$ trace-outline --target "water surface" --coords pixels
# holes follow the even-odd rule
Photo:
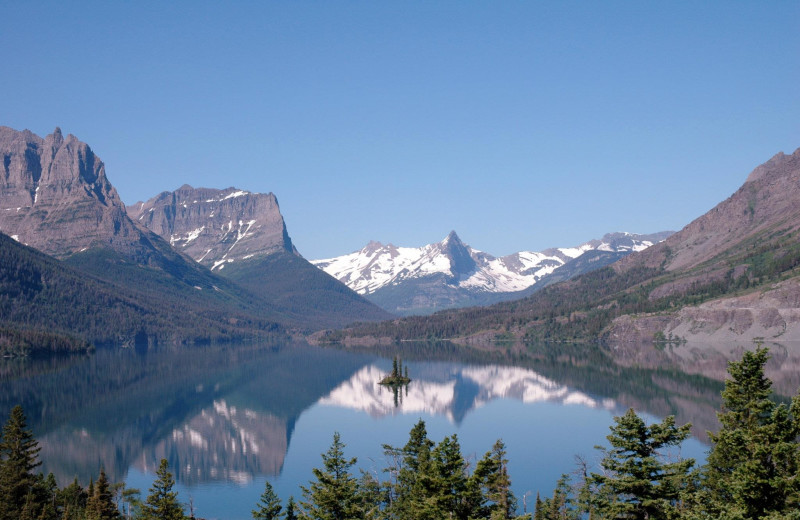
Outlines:
[[[146,495],[161,457],[167,459],[177,479],[181,501],[192,502],[196,515],[204,518],[247,519],[268,479],[285,501],[291,494],[300,499],[299,485],[308,483],[337,430],[341,435],[348,456],[359,457],[358,467],[383,479],[383,444],[404,445],[411,427],[422,418],[433,441],[457,433],[464,454],[473,464],[501,437],[507,446],[511,479],[522,509],[524,496],[533,501],[537,492],[549,495],[560,475],[574,470],[576,454],[597,461],[594,445],[603,444],[614,416],[632,407],[654,421],[673,413],[681,423],[693,422],[695,437],[683,445],[682,455],[703,459],[707,429],[714,429],[721,382],[667,368],[642,369],[622,366],[603,353],[584,347],[542,347],[523,352],[486,353],[448,345],[406,345],[369,353],[315,348],[300,344],[180,348],[99,350],[93,356],[5,362],[0,366],[0,411],[5,417],[15,404],[22,404],[42,448],[43,472],[53,472],[62,486],[76,477],[86,483],[103,466],[111,479],[139,488]],[[391,356],[400,353],[413,381],[397,394],[376,384],[392,368]]]

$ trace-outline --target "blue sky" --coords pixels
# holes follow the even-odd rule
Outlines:
[[[1,2],[0,7],[0,124],[45,135],[58,126],[88,143],[105,162],[108,176],[127,205],[185,184],[276,193],[295,245],[306,258],[332,257],[359,249],[371,239],[412,247],[440,240],[453,228],[472,246],[496,255],[577,244],[615,230],[645,233],[680,228],[736,191],[751,170],[779,151],[790,153],[800,146],[800,2],[529,2],[413,1],[391,2]]]

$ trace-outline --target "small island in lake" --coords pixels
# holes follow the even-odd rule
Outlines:
[[[393,359],[393,365],[392,372],[380,380],[378,384],[393,387],[407,386],[412,380],[408,377],[408,370],[406,366],[404,371],[403,369],[402,362],[399,357],[395,356]]]

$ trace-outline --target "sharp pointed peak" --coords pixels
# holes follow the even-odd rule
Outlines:
[[[56,126],[53,132],[48,138],[50,138],[55,146],[58,147],[64,142],[64,138],[60,127]]]
[[[444,244],[452,242],[458,243],[462,243],[461,239],[460,239],[455,230],[452,230],[442,241],[443,245]]]
[[[370,240],[368,244],[363,248],[363,251],[368,251],[370,252],[375,251],[384,247],[384,246],[380,241]]]

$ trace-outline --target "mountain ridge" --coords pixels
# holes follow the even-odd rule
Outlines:
[[[173,192],[165,191],[145,202],[140,201],[126,209],[131,219],[169,241],[170,245],[213,270],[224,268],[225,264],[236,260],[283,251],[299,254],[292,243],[276,197],[273,193],[261,194],[230,187],[226,189],[198,188],[185,184]]]
[[[234,187],[224,189],[194,188],[187,184],[173,192],[163,192],[145,202],[137,202],[127,213],[143,227],[157,234],[174,248],[223,278],[237,284],[275,308],[287,313],[289,325],[303,328],[339,328],[357,321],[373,321],[391,319],[392,315],[366,300],[324,272],[315,268],[297,251],[289,235],[275,195],[254,193]]]
[[[426,317],[413,317],[328,335],[322,340],[366,342],[389,339],[453,338],[463,342],[492,342],[497,338],[536,341],[582,342],[602,340],[612,342],[672,342],[696,339],[709,339],[720,331],[731,330],[737,340],[756,340],[800,337],[800,317],[774,302],[798,301],[800,273],[800,179],[800,151],[799,147],[793,154],[778,154],[754,170],[735,193],[660,244],[627,256],[611,265],[545,288],[526,298],[482,308],[445,311]],[[753,308],[751,294],[776,291]]]
[[[312,264],[324,270],[357,292],[386,309],[401,314],[416,311],[423,314],[450,307],[477,305],[522,297],[545,285],[603,265],[630,252],[643,249],[669,236],[669,231],[645,235],[626,233],[610,233],[599,239],[592,240],[575,247],[549,248],[541,252],[525,251],[499,257],[474,249],[462,241],[455,231],[451,231],[441,242],[415,248],[403,247],[372,241],[359,251],[330,259],[312,260]],[[589,251],[598,251],[595,263],[586,262],[570,264]]]
[[[297,305],[290,311],[275,304],[283,295],[260,294],[211,271],[171,245],[166,239],[131,220],[116,190],[106,176],[105,165],[89,146],[70,134],[65,138],[59,128],[43,139],[30,132],[0,126],[0,231],[19,242],[60,260],[63,264],[47,265],[48,272],[64,280],[73,279],[75,270],[110,285],[107,291],[116,292],[131,305],[124,309],[125,320],[106,319],[114,310],[95,309],[105,330],[77,327],[83,338],[98,341],[177,343],[223,339],[227,333],[233,338],[266,336],[287,328],[307,332],[334,325],[341,326],[360,319],[376,319],[390,317],[365,301],[360,312],[352,312],[355,296],[328,290],[313,313]],[[258,199],[266,204],[277,227],[277,236],[268,235],[267,244],[251,241],[247,231],[234,228],[231,218],[228,234],[241,249],[254,244],[267,253],[273,245],[296,256],[275,199],[271,194]],[[32,318],[22,320],[26,327],[50,327],[54,318],[48,314],[37,322],[37,304],[47,310],[49,303],[35,296],[24,304]],[[277,268],[281,274],[306,285],[306,307],[311,308],[318,285],[309,284],[302,273]],[[151,304],[157,301],[171,319],[186,321],[192,327],[170,326],[156,317],[158,307]],[[16,262],[29,262],[7,241],[2,241]],[[253,198],[237,196],[239,191],[223,195],[233,202]],[[50,294],[49,299],[57,301],[72,294],[68,287],[63,295]],[[84,304],[90,297],[82,288],[76,297]],[[136,308],[140,308],[150,321],[134,316]],[[14,265],[10,265],[9,283],[15,280]],[[271,287],[286,290],[286,284]],[[291,286],[293,295],[302,292]]]

